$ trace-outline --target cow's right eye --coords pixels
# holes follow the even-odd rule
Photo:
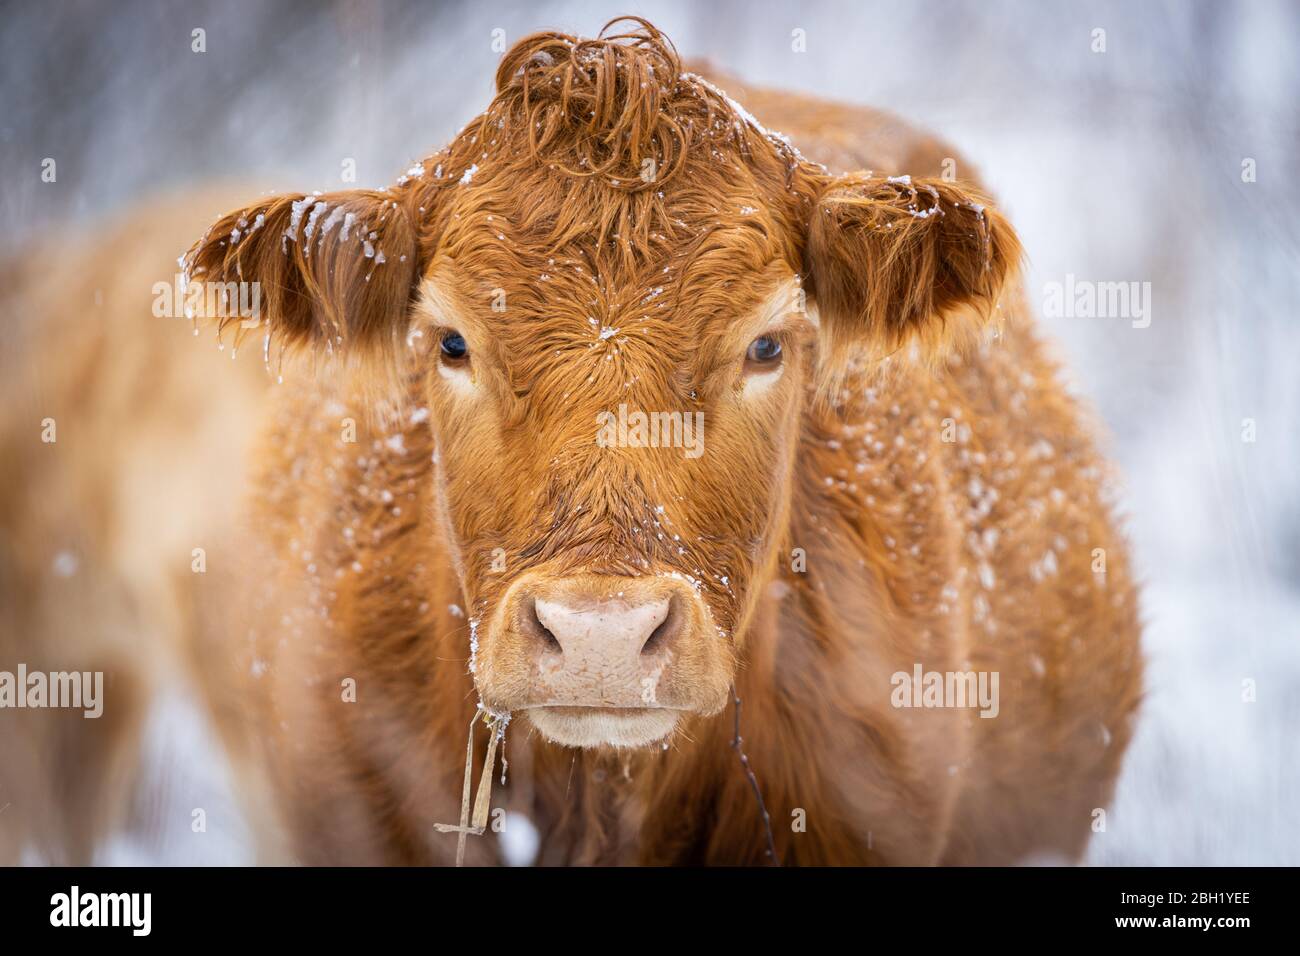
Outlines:
[[[464,360],[468,354],[468,346],[463,336],[454,330],[450,330],[443,335],[441,342],[441,353],[448,361],[457,361]]]

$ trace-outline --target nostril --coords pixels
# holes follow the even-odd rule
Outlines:
[[[557,638],[543,625],[538,621],[537,626],[546,644],[546,649],[555,652],[562,652],[562,648]]]
[[[670,644],[673,636],[680,626],[681,613],[677,599],[674,597],[670,602],[666,616],[654,629],[642,647],[640,652],[642,656],[653,656]]]
[[[538,613],[535,599],[529,598],[520,609],[519,622],[521,631],[531,636],[544,652],[562,653],[562,646],[557,638],[552,632],[542,621]]]

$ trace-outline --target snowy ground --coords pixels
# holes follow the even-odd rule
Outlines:
[[[1113,435],[1112,450],[1126,477],[1124,504],[1145,586],[1149,693],[1115,804],[1088,857],[1095,864],[1300,864],[1300,745],[1300,453],[1300,339],[1290,327],[1300,298],[1300,180],[1293,175],[1300,134],[1300,7],[1283,2],[1019,3],[609,3],[340,4],[317,16],[295,7],[239,1],[181,9],[141,3],[74,9],[33,6],[10,12],[0,42],[0,148],[7,164],[32,169],[56,154],[71,186],[5,189],[0,213],[10,225],[0,244],[17,244],[47,222],[96,217],[157,190],[222,177],[295,188],[335,187],[343,158],[356,159],[359,185],[381,185],[453,133],[486,101],[497,59],[491,32],[500,27],[509,41],[543,25],[594,33],[608,17],[633,9],[665,28],[686,55],[704,55],[751,80],[885,106],[948,135],[977,164],[1015,221],[1030,255],[1030,294],[1065,278],[1152,282],[1152,322],[1146,329],[1121,319],[1048,320],[1076,382]],[[122,839],[103,849],[104,862],[245,862],[252,857],[206,728],[179,698],[162,702],[151,735],[157,790],[145,815],[167,805],[210,808],[208,834],[170,833],[160,842]],[[208,54],[189,52],[190,30],[207,29]],[[793,30],[804,30],[807,53],[791,51]],[[1246,159],[1254,160],[1256,182],[1241,180]],[[1098,28],[1106,30],[1106,52],[1093,52]]]

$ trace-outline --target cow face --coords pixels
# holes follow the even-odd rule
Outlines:
[[[413,325],[427,367],[426,393],[436,436],[438,509],[477,623],[476,675],[488,706],[524,711],[547,736],[565,743],[642,743],[664,736],[683,712],[714,713],[727,701],[737,640],[754,602],[755,585],[774,558],[785,523],[800,410],[815,328],[797,279],[756,190],[732,187],[715,198],[735,210],[737,220],[679,251],[666,246],[623,261],[596,242],[535,243],[518,229],[538,191],[516,192],[490,175],[455,193],[454,211],[422,281]],[[668,218],[680,213],[671,185],[662,200]]]
[[[809,394],[825,394],[852,357],[916,342],[933,349],[943,334],[987,316],[1019,252],[1014,235],[982,197],[946,182],[827,174],[759,127],[720,92],[682,70],[663,36],[645,23],[636,33],[584,41],[552,33],[526,39],[504,58],[493,105],[443,152],[411,169],[393,190],[271,200],[227,216],[190,252],[188,269],[198,281],[261,278],[273,333],[288,344],[313,343],[417,382],[436,446],[429,474],[435,526],[471,611],[470,668],[486,708],[524,713],[547,738],[571,746],[640,746],[664,739],[686,714],[713,715],[724,707],[757,598],[784,548],[799,435]]]

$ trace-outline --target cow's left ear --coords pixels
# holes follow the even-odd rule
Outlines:
[[[241,289],[239,303],[257,302],[259,315],[227,314],[211,317],[223,332],[228,325],[237,325],[236,338],[253,328],[260,338],[266,332],[281,346],[314,348],[329,353],[385,352],[393,356],[404,336],[419,269],[417,231],[399,195],[385,191],[351,190],[320,195],[285,195],[267,199],[229,213],[215,223],[181,260],[188,281],[206,286],[257,283],[253,296]]]
[[[860,345],[873,354],[885,354],[916,341],[931,355],[980,328],[992,316],[1002,289],[1018,268],[1022,247],[1009,224],[976,189],[943,180],[861,175],[821,177],[805,245],[806,268],[821,327],[823,373],[833,381],[837,367]]]

